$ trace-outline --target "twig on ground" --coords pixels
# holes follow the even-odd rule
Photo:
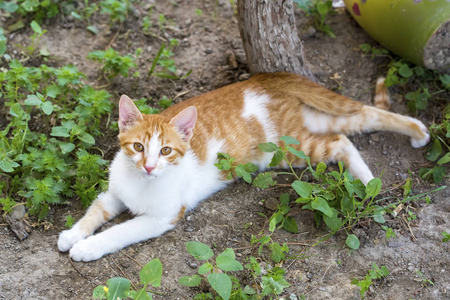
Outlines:
[[[68,257],[70,263],[75,270],[79,275],[85,279],[92,285],[92,284],[89,278],[87,278],[87,276],[81,273],[77,268],[70,257]]]
[[[129,278],[128,277],[124,271],[122,269],[116,262],[112,257],[111,259],[118,269],[124,278],[128,279],[135,290],[137,290],[137,288],[133,281]]]

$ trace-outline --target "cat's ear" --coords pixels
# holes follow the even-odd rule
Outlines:
[[[131,127],[138,121],[143,119],[142,115],[134,103],[128,96],[124,95],[122,95],[119,102],[119,128],[121,132],[123,132],[127,130]]]
[[[192,106],[189,106],[172,118],[170,122],[171,125],[175,126],[182,136],[183,140],[187,142],[189,142],[193,135],[193,132],[197,118],[197,111],[196,107]]]

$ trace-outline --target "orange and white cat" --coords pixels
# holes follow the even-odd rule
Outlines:
[[[63,231],[59,237],[58,244],[60,251],[70,251],[70,257],[77,261],[90,261],[119,250],[131,244],[156,237],[173,228],[187,210],[193,209],[200,201],[223,188],[230,182],[214,165],[218,152],[227,153],[236,159],[236,163],[254,162],[262,171],[269,164],[272,155],[260,151],[257,146],[265,142],[283,143],[277,139],[281,136],[292,136],[301,142],[295,147],[311,157],[311,163],[343,161],[352,174],[366,183],[374,177],[355,147],[345,135],[355,133],[376,130],[392,131],[410,136],[412,147],[421,147],[428,143],[429,135],[426,127],[419,120],[365,105],[330,91],[304,78],[288,73],[258,74],[247,81],[233,84],[182,102],[167,109],[160,115],[142,115],[129,97],[121,96],[119,107],[120,149],[110,167],[109,191],[99,195],[88,210],[85,216],[69,230]],[[127,209],[137,216],[133,219],[93,235],[100,226]],[[388,104],[387,92],[381,80],[377,85],[377,102],[380,106]],[[300,167],[305,163],[299,159],[293,164]]]

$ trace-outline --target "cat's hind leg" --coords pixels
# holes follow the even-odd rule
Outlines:
[[[91,235],[102,225],[109,220],[113,218],[123,211],[125,208],[120,200],[115,197],[109,192],[105,192],[100,194],[96,200],[91,205],[86,213],[71,229],[63,231],[58,238],[58,247],[60,251],[65,252],[72,248],[73,245]]]
[[[374,107],[368,106],[364,106],[361,110],[353,115],[345,116],[335,116],[321,112],[309,107],[305,107],[303,111],[304,125],[311,132],[317,134],[327,134],[331,133],[342,134],[349,134],[374,131],[378,130],[395,132],[409,136],[411,140],[411,145],[415,148],[425,146],[430,140],[430,136],[427,127],[420,121],[414,118],[393,113]]]

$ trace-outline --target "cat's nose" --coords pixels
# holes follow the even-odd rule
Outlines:
[[[149,175],[155,168],[156,167],[148,166],[145,165],[144,167],[146,170]]]

